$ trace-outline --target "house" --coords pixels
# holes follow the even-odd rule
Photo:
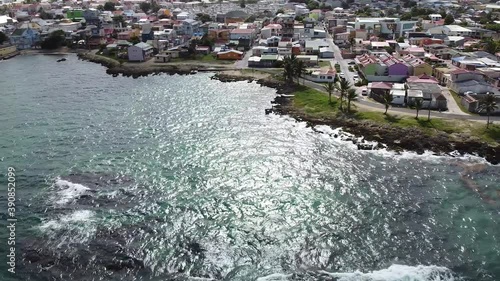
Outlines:
[[[313,66],[318,65],[318,56],[314,55],[298,55],[296,56],[297,60],[305,61],[306,65]]]
[[[249,58],[248,65],[250,67],[275,67],[277,62],[281,60],[283,58],[276,54],[270,54],[266,55],[262,55],[261,57],[253,56]]]
[[[153,48],[151,45],[141,42],[129,47],[128,47],[127,51],[128,55],[128,60],[132,62],[142,62],[147,60],[152,57],[153,53]]]
[[[393,84],[392,83],[382,82],[375,82],[371,83],[368,83],[367,87],[369,94],[369,96],[380,102],[384,102],[382,98],[384,94],[390,92],[392,89]]]
[[[334,58],[334,54],[333,50],[332,50],[328,47],[321,47],[319,50],[319,57],[322,58]]]
[[[158,63],[165,63],[170,61],[171,60],[171,56],[167,54],[158,54],[156,55],[155,56],[155,62]]]
[[[450,73],[450,80],[448,84],[449,88],[457,93],[461,94],[470,91],[475,93],[482,94],[489,92],[495,93],[495,94],[499,92],[498,89],[485,81],[484,77],[481,73],[473,71],[469,71],[464,69],[456,69]]]
[[[205,55],[210,54],[210,46],[196,46],[196,53],[199,54]]]
[[[230,31],[230,40],[234,40],[247,39],[253,42],[255,39],[256,34],[256,30],[254,29],[234,29]]]
[[[243,55],[243,52],[235,50],[229,50],[227,51],[222,51],[218,53],[217,54],[217,59],[222,60],[238,60],[242,59]]]
[[[439,81],[435,78],[431,76],[424,74],[423,74],[419,76],[410,76],[407,78],[407,82],[424,83],[439,84]]]
[[[432,75],[432,70],[433,72],[432,66],[427,63],[414,55],[410,54],[407,55],[402,57],[401,60],[402,60],[407,63],[406,64],[410,66],[409,70],[409,74],[415,76],[428,75]]]
[[[312,54],[318,55],[320,51],[320,48],[325,47],[329,47],[329,45],[327,41],[323,40],[306,40],[305,43],[305,50],[306,54],[309,54],[314,55]]]
[[[39,42],[40,42],[40,36],[39,32],[33,29],[28,28],[26,29],[20,29],[18,28],[9,36],[11,44],[16,46],[18,50],[29,49],[30,49]]]
[[[408,65],[403,61],[396,58],[392,56],[382,55],[383,56],[379,56],[379,58],[387,67],[387,75],[392,76],[405,76],[405,79],[408,75],[409,77],[410,70]]]
[[[199,23],[198,21],[191,19],[186,19],[182,21],[181,29],[182,29],[181,33],[184,35],[193,36],[194,34],[199,32],[200,21]]]
[[[446,97],[442,93],[442,88],[437,84],[429,83],[407,82],[407,86],[408,90],[418,90],[422,91],[423,97],[423,104],[422,108],[427,108],[443,110],[447,109],[447,101]]]
[[[461,104],[465,107],[466,107],[468,111],[475,113],[479,113],[479,109],[482,101],[486,96],[486,94],[476,94],[472,95],[468,93],[461,97]],[[499,115],[500,113],[500,108],[496,108],[491,114],[495,115]],[[499,104],[500,102],[500,97],[499,95],[495,95],[495,99],[497,104]]]
[[[304,76],[308,80],[315,82],[323,83],[324,82],[334,82],[335,80],[336,71],[333,69],[329,69],[325,70],[314,70],[310,72],[311,73]]]

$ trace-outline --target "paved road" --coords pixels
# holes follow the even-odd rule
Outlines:
[[[248,68],[248,61],[249,59],[252,55],[252,51],[250,50],[246,52],[244,56],[241,60],[237,60],[234,65],[235,68],[240,69],[244,69]]]

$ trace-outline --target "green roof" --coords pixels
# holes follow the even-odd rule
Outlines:
[[[278,55],[262,55],[261,58],[261,60],[276,60],[278,59]]]
[[[12,36],[20,36],[24,33],[26,29],[24,28],[19,28],[15,30],[12,34]]]

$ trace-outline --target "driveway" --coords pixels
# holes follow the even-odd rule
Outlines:
[[[234,67],[237,69],[244,69],[248,68],[248,61],[252,54],[252,51],[250,50],[248,51],[247,51],[242,59],[237,61],[234,63]]]

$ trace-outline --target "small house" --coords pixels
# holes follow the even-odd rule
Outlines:
[[[128,60],[132,62],[142,62],[147,60],[152,57],[153,53],[153,47],[150,45],[142,42],[135,45],[128,47],[127,51],[128,55]]]
[[[227,51],[222,51],[218,53],[217,54],[217,59],[222,60],[238,60],[242,59],[243,55],[243,52],[235,50],[229,50]]]

